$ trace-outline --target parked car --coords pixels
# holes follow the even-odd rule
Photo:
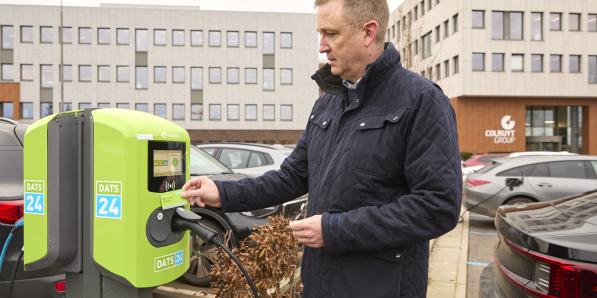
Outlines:
[[[4,118],[0,118],[0,250],[2,249],[8,236],[17,220],[23,217],[23,138],[27,126]],[[16,269],[16,274],[13,286],[13,297],[64,297],[64,285],[65,276],[55,271],[24,271],[22,263],[23,229],[19,228],[14,231],[12,240],[9,245],[0,274],[0,297],[9,297],[10,284]]]
[[[273,215],[282,215],[289,218],[294,218],[299,212],[302,205],[307,199],[306,195],[281,205],[246,212],[223,213],[220,209],[192,207],[192,211],[202,216],[201,222],[216,231],[224,233],[230,232],[231,246],[236,245],[250,234],[253,228],[267,223],[266,217]],[[209,273],[215,258],[217,250],[215,246],[206,244],[203,240],[191,233],[191,244],[192,249],[189,270],[180,278],[186,283],[197,286],[209,286],[211,281]],[[214,180],[237,180],[251,176],[246,174],[236,173],[201,149],[191,146],[190,157],[190,176],[208,176]]]
[[[268,171],[272,170],[279,169],[285,158],[291,153],[293,149],[279,145],[270,145],[247,143],[208,143],[196,146],[204,150],[236,172],[254,176],[258,176]]]
[[[480,297],[507,297],[512,298],[525,297],[557,297],[586,298],[597,297],[597,224],[597,191],[553,201],[527,204],[522,206],[504,206],[499,208],[495,220],[499,240],[495,253],[495,261],[483,270],[480,281]]]
[[[469,211],[494,217],[498,207],[505,204],[513,204],[552,200],[566,196],[585,192],[597,189],[597,156],[579,155],[546,155],[544,156],[531,156],[507,157],[496,159],[490,164],[475,172],[468,175],[463,186],[463,199],[464,205]]]
[[[487,153],[485,154],[477,154],[473,155],[466,160],[463,165],[464,168],[474,166],[482,166],[486,165],[491,162],[492,159],[503,157],[507,155],[508,154],[491,153]]]

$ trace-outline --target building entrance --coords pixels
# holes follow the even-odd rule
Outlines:
[[[583,146],[582,134],[583,126],[583,106],[527,106],[526,111],[525,123],[526,145],[526,151],[567,151],[577,153],[582,152]]]

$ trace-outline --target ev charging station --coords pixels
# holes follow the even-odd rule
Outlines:
[[[25,270],[59,269],[67,273],[67,297],[152,297],[152,288],[176,279],[188,269],[189,259],[189,221],[200,218],[188,210],[188,202],[179,196],[180,189],[189,176],[189,152],[190,140],[186,130],[160,117],[137,111],[121,109],[88,109],[51,115],[31,125],[26,132],[24,148],[24,256]],[[212,239],[215,234],[207,229],[202,236]]]

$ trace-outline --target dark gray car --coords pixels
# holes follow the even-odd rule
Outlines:
[[[9,234],[13,228],[15,221],[23,216],[23,137],[27,126],[0,117],[0,250],[2,249]],[[64,282],[65,276],[58,272],[50,271],[43,271],[25,272],[22,265],[23,229],[18,227],[15,232],[8,248],[0,274],[0,297],[9,297],[11,280],[14,274],[13,297],[64,297]]]
[[[597,189],[597,156],[579,155],[548,155],[544,156],[530,156],[508,157],[498,159],[476,172],[468,175],[463,186],[463,204],[469,211],[493,217],[498,207],[505,204],[515,204],[553,200],[567,196],[587,192]]]

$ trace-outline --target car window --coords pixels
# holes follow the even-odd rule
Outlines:
[[[226,148],[222,150],[220,156],[220,161],[229,167],[233,169],[242,169],[247,167],[248,161],[250,155],[250,151],[235,149]]]
[[[577,161],[565,161],[551,162],[548,164],[550,175],[551,177],[570,178],[577,178],[586,179],[586,172],[585,168],[584,161],[579,160]]]
[[[191,146],[190,157],[190,171],[191,175],[195,176],[202,175],[211,175],[213,174],[228,173],[232,171],[210,155],[201,150]]]
[[[482,174],[486,173],[500,165],[501,165],[500,163],[496,162],[492,162],[488,164],[475,172],[475,173]]]
[[[214,156],[214,154],[216,150],[216,148],[206,148],[202,147],[200,148],[209,154],[213,156]]]
[[[536,164],[530,164],[532,165],[528,165],[516,167],[508,170],[503,171],[497,174],[496,176],[508,176],[512,177],[529,176],[534,168]]]
[[[548,163],[540,163],[536,165],[529,176],[540,177],[548,177],[550,176],[548,167]]]
[[[596,174],[597,176],[597,161],[591,161],[591,164],[595,175],[593,176],[595,177]]]
[[[19,150],[0,150],[0,201],[4,199],[13,199],[22,195],[23,190],[22,189],[23,169],[22,165],[23,159],[23,153]]]
[[[484,162],[489,162],[494,159],[497,158],[505,156],[503,155],[484,155],[486,156],[481,156],[479,159],[479,161]]]
[[[252,152],[248,163],[248,168],[254,167],[258,167],[263,166],[267,164],[265,157],[263,153],[256,152]]]

